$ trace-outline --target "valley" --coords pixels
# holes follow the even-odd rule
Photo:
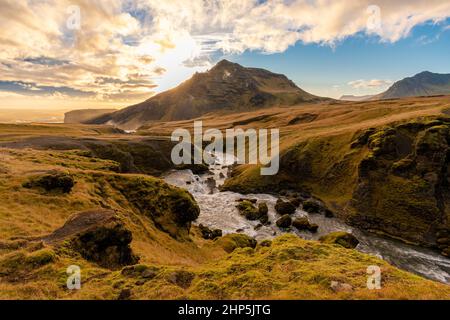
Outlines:
[[[168,137],[175,128],[192,129],[193,120],[161,121],[146,124],[132,134],[108,125],[54,124],[0,125],[0,192],[2,200],[0,204],[0,290],[2,298],[81,299],[443,299],[450,297],[447,235],[449,229],[447,170],[447,151],[450,99],[446,97],[425,97],[382,101],[354,102],[323,101],[313,105],[278,106],[234,113],[218,111],[198,117],[206,128],[280,128],[280,173],[273,177],[260,176],[258,165],[235,166],[218,161],[214,167],[175,168],[169,159],[173,144]],[[276,225],[281,216],[275,208],[279,198],[288,201],[300,199],[292,220],[304,217],[319,227],[317,233],[289,227],[281,228]],[[235,207],[244,199],[253,199],[268,206],[268,225],[246,219]],[[352,232],[360,242],[357,250],[318,240],[334,231]],[[66,289],[66,268],[71,265],[80,265],[82,290]],[[367,268],[372,264],[382,269],[382,286],[380,290],[367,289]],[[305,204],[313,201],[329,211],[333,217],[305,211]],[[211,239],[205,227],[223,231]]]

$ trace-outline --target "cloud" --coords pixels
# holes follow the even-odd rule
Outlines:
[[[450,2],[438,0],[401,0],[395,1],[379,0],[374,7],[371,0],[350,1],[344,0],[291,0],[287,1],[231,0],[204,1],[164,0],[45,0],[38,1],[19,0],[1,0],[0,5],[0,81],[32,83],[38,88],[71,88],[73,95],[94,92],[97,99],[117,99],[138,100],[170,87],[197,71],[203,71],[211,67],[214,57],[221,54],[238,54],[248,50],[254,50],[264,53],[282,52],[299,42],[335,46],[345,38],[361,34],[377,38],[382,42],[395,42],[409,35],[413,27],[427,22],[440,23],[450,16]]]
[[[385,87],[390,85],[394,82],[390,80],[382,80],[376,79],[368,80],[364,80],[360,79],[362,80],[349,81],[348,85],[356,89],[362,89],[360,88],[367,89],[376,89]]]

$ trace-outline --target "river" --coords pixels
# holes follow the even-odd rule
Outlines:
[[[275,225],[275,221],[280,217],[276,212],[274,207],[278,197],[268,194],[256,194],[244,195],[233,192],[221,192],[218,187],[223,184],[228,176],[230,163],[226,163],[221,155],[217,155],[215,163],[210,166],[210,173],[199,175],[193,174],[191,170],[184,170],[172,171],[165,176],[165,182],[186,189],[192,194],[198,203],[201,211],[196,224],[202,224],[214,229],[221,229],[224,234],[242,232],[258,240],[271,239],[284,232]],[[450,284],[450,259],[446,258],[438,253],[428,249],[410,245],[394,240],[379,237],[350,226],[337,218],[328,218],[320,214],[310,214],[298,208],[293,217],[307,216],[311,222],[319,225],[318,233],[311,233],[307,231],[301,232],[295,230],[287,231],[309,240],[317,240],[322,236],[335,231],[345,231],[354,234],[360,242],[356,249],[362,252],[376,256],[401,269],[417,274],[426,278]],[[236,199],[250,198],[267,203],[269,210],[269,219],[272,223],[268,226],[261,226],[258,221],[249,221],[239,214]]]

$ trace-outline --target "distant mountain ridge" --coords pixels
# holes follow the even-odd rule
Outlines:
[[[362,96],[350,95],[344,95],[340,97],[339,100],[350,101],[356,101],[354,102],[361,101],[366,101],[374,97],[374,95],[366,95]]]
[[[298,87],[284,75],[273,73],[263,69],[247,68],[227,60],[223,60],[207,72],[195,74],[192,78],[186,81],[175,88],[157,95],[144,102],[110,114],[100,116],[89,122],[97,124],[110,124],[118,126],[124,129],[135,129],[149,122],[158,121],[189,120],[216,111],[222,111],[241,112],[276,106],[288,106],[308,102],[317,102],[327,100],[327,98],[318,97],[306,92]]]
[[[412,77],[409,77],[396,82],[386,91],[371,98],[371,100],[379,100],[400,98],[425,96],[448,95],[450,94],[450,74],[445,74],[433,73],[428,71],[424,71]]]

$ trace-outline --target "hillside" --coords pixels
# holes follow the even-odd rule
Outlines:
[[[65,113],[64,118],[64,123],[68,124],[81,123],[86,123],[93,119],[116,111],[116,109],[83,109],[81,110],[75,110]]]
[[[275,177],[260,176],[258,166],[240,166],[235,169],[231,179],[227,181],[223,189],[244,193],[254,193],[280,191],[288,189],[311,192],[323,200],[350,224],[372,232],[437,250],[446,256],[450,256],[450,191],[447,181],[449,160],[447,156],[450,140],[450,119],[447,114],[450,107],[449,97],[413,98],[392,101],[356,102],[331,106],[301,109],[303,113],[316,114],[315,120],[286,126],[293,119],[303,117],[295,111],[272,114],[272,124],[285,123],[286,128],[282,131],[280,171]],[[248,123],[249,127],[259,125],[256,121]]]
[[[135,129],[153,121],[167,121],[191,119],[213,112],[221,111],[226,112],[241,112],[277,106],[285,106],[325,100],[308,93],[299,88],[285,76],[261,69],[246,68],[238,64],[223,60],[206,73],[197,73],[190,79],[173,89],[159,94],[140,104],[129,107],[111,114],[99,117],[91,122],[112,124],[125,129]]]
[[[426,71],[415,75],[415,76],[406,78],[395,83],[385,92],[370,98],[373,100],[378,100],[412,97],[446,95],[450,95],[450,74],[439,74]]]
[[[201,228],[193,224],[199,213],[198,205],[189,193],[151,176],[171,168],[166,158],[171,146],[165,136],[175,128],[192,126],[192,121],[154,122],[132,136],[107,126],[55,125],[0,125],[0,195],[2,199],[0,206],[0,299],[351,299],[449,299],[450,287],[398,269],[376,257],[336,245],[302,239],[292,234],[283,234],[270,241],[255,241],[244,234],[228,234],[214,240],[203,239]],[[321,103],[302,107],[269,108],[217,117],[211,115],[203,117],[205,127],[228,128],[263,128],[269,125],[281,128],[281,171],[276,177],[260,177],[256,166],[238,166],[223,189],[245,193],[266,192],[281,194],[287,190],[311,193],[322,200],[339,217],[363,229],[435,249],[448,254],[448,186],[445,182],[450,121],[447,115],[450,105],[448,96],[387,101]],[[65,288],[68,265],[79,265],[82,270],[82,290],[70,291]],[[382,287],[379,291],[366,289],[368,265],[379,265],[382,270]],[[147,157],[154,159],[147,163],[140,161]]]
[[[110,169],[115,167],[114,162],[89,157],[78,151],[41,151],[29,149],[17,150],[3,148],[0,169],[0,193],[2,200],[0,207],[0,299],[291,299],[444,299],[450,297],[450,287],[397,269],[378,258],[336,245],[304,240],[292,235],[284,235],[272,241],[256,243],[243,234],[227,235],[214,241],[202,239],[199,229],[190,225],[198,214],[198,208],[190,195],[185,191],[169,186],[160,180],[149,176],[117,173]],[[367,281],[366,270],[368,265],[379,265],[383,273],[383,287],[379,290],[369,290],[366,285]],[[66,289],[67,269],[71,264],[81,267],[81,290]],[[49,185],[38,184],[51,176],[72,183]]]

